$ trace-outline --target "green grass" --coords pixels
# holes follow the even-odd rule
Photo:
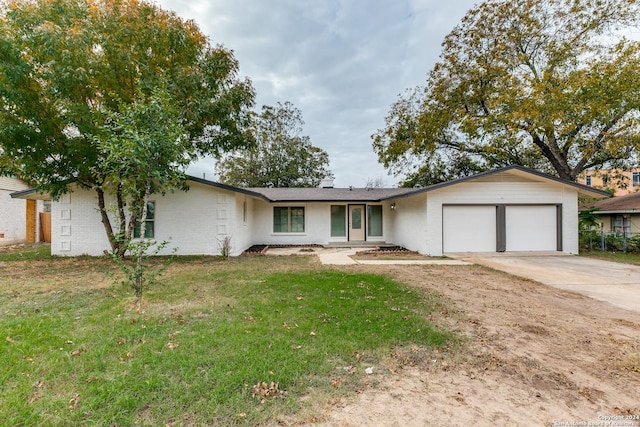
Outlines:
[[[613,252],[597,251],[581,251],[580,254],[582,256],[605,260],[636,265],[640,265],[640,253],[624,252]]]
[[[310,400],[352,393],[373,377],[364,374],[364,368],[373,366],[376,372],[384,371],[384,361],[397,347],[414,346],[427,350],[455,341],[455,336],[435,329],[426,319],[433,308],[433,298],[385,277],[323,268],[303,257],[260,257],[229,260],[202,257],[176,261],[168,270],[162,283],[145,293],[144,313],[131,312],[131,291],[113,283],[114,266],[100,259],[54,259],[34,265],[7,261],[0,276],[0,328],[3,332],[0,349],[0,418],[16,425],[165,425],[256,425],[312,411]],[[264,383],[266,396],[254,396],[254,385]]]
[[[0,262],[5,261],[23,261],[46,260],[51,259],[50,250],[50,244],[27,244],[16,247],[10,247],[0,248]]]

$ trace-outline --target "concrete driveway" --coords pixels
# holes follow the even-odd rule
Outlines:
[[[556,252],[536,253],[502,253],[446,254],[451,257],[509,273],[518,276],[534,280],[541,283],[558,288],[577,292],[599,300],[605,301],[622,308],[640,312],[640,266],[605,261],[572,255],[560,254]]]

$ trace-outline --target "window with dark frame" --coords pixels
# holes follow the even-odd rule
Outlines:
[[[147,209],[146,218],[144,222],[144,238],[154,238],[155,232],[155,202],[150,200],[147,204]],[[140,238],[140,222],[136,221],[133,233],[133,238]]]
[[[331,205],[331,237],[346,237],[346,205]]]
[[[372,236],[379,237],[383,236],[382,205],[367,205],[367,220],[368,236]]]
[[[305,231],[305,208],[300,206],[294,206],[288,207],[274,207],[273,212],[273,233],[301,233]]]

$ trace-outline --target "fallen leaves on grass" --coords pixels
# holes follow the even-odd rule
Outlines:
[[[123,356],[119,356],[119,358],[120,362],[124,362],[128,359],[132,359],[134,356],[133,352],[128,352]]]
[[[261,403],[264,403],[267,397],[275,398],[279,397],[284,398],[286,394],[286,390],[281,390],[278,382],[271,382],[268,384],[265,382],[259,382],[252,387],[252,396],[257,397],[261,399]]]
[[[27,404],[31,404],[42,397],[42,390],[45,385],[45,381],[38,381],[33,384],[34,391],[30,398],[28,399]]]
[[[345,372],[346,372],[351,375],[355,373],[357,370],[356,366],[350,365],[348,366],[343,368]]]
[[[80,398],[80,394],[76,394],[73,398],[69,400],[69,407],[67,407],[71,410],[76,410],[78,406]]]

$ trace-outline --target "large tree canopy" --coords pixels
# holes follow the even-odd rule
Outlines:
[[[289,102],[284,104],[278,103],[275,107],[263,106],[261,114],[255,115],[253,126],[255,145],[247,149],[238,150],[217,163],[217,172],[222,182],[231,185],[249,187],[317,187],[322,179],[331,174],[328,169],[329,161],[328,154],[322,149],[312,145],[308,136],[301,135],[303,122],[302,113]]]
[[[429,75],[425,86],[408,91],[392,106],[384,127],[372,136],[374,149],[383,165],[397,174],[408,174],[407,184],[428,184],[453,175],[510,164],[517,164],[552,173],[564,179],[575,180],[584,169],[608,167],[629,167],[637,164],[640,141],[640,43],[624,36],[636,33],[640,14],[637,0],[501,0],[488,1],[469,11],[460,24],[444,40],[441,58]]]
[[[193,21],[184,21],[174,14],[144,0],[20,0],[0,3],[0,172],[13,173],[55,196],[66,191],[70,182],[96,190],[99,195],[112,187],[121,192],[125,187],[114,181],[114,170],[129,170],[126,162],[121,169],[112,162],[118,159],[99,142],[109,141],[105,133],[120,133],[124,128],[111,126],[115,116],[124,112],[123,120],[132,116],[127,106],[137,104],[136,111],[141,111],[143,105],[158,105],[156,94],[161,90],[161,104],[176,112],[172,117],[183,134],[174,140],[181,164],[206,154],[216,154],[245,145],[250,139],[246,131],[250,118],[249,108],[253,106],[254,92],[249,80],[241,81],[237,78],[238,64],[231,51],[221,46],[212,47]],[[167,162],[156,162],[153,167],[166,169]],[[165,183],[176,183],[175,179],[167,179]],[[121,161],[132,161],[121,155]],[[137,125],[131,118],[129,125]]]

